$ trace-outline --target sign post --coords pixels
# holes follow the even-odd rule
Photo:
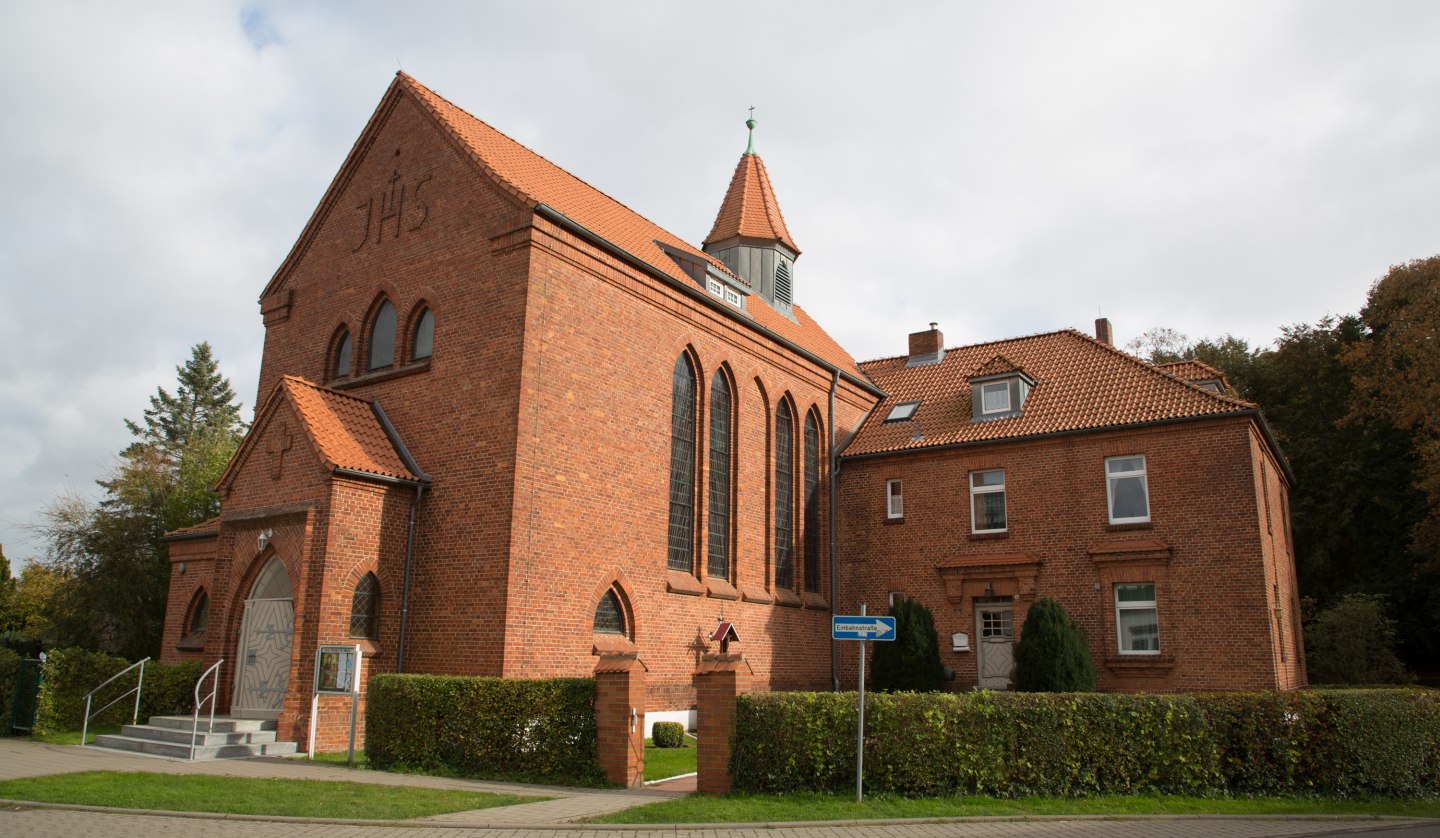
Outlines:
[[[848,616],[832,615],[832,640],[860,640],[858,673],[857,742],[856,801],[861,803],[863,796],[863,757],[865,694],[865,656],[867,640],[895,641],[895,617],[866,616],[866,604],[862,602],[859,616]]]
[[[351,646],[339,645],[322,645],[317,648],[312,701],[310,731],[308,746],[309,756],[313,760],[319,697],[322,693],[349,695],[351,699],[350,731],[347,764],[353,768],[358,711],[358,703],[363,659],[360,644]]]

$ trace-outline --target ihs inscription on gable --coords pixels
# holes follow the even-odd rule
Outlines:
[[[358,252],[369,243],[379,245],[387,238],[398,238],[402,233],[418,231],[429,220],[430,208],[425,196],[425,186],[434,178],[430,172],[416,173],[403,171],[398,163],[385,183],[354,207],[358,214],[357,224],[360,228],[360,235],[351,252]],[[396,148],[395,157],[400,158],[402,150]]]

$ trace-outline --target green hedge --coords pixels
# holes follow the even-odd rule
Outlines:
[[[1163,695],[967,693],[867,695],[865,777],[869,789],[915,797],[963,794],[1082,796],[1103,794],[1170,793],[1198,796],[1227,795],[1321,794],[1343,797],[1440,797],[1440,694],[1417,690],[1331,690],[1306,692]],[[855,693],[768,693],[740,697],[730,772],[737,792],[844,791],[854,787]]]
[[[20,657],[17,653],[8,648],[0,647],[0,735],[8,735],[10,731],[10,725],[13,699]]]
[[[597,785],[605,781],[598,759],[597,731],[594,717],[595,685],[592,679],[523,680],[473,677],[377,674],[370,681],[366,701],[366,756],[372,768],[434,772],[466,777],[532,782]]]
[[[109,678],[130,665],[125,659],[75,648],[47,651],[37,703],[34,733],[42,734],[81,729],[85,711],[85,695]],[[142,722],[151,715],[179,715],[192,713],[193,708],[193,690],[200,673],[200,667],[192,662],[168,665],[151,661],[145,665],[139,717]],[[117,703],[104,713],[91,720],[90,725],[130,723],[134,710],[133,696]],[[131,674],[111,684],[95,697],[91,707],[97,709],[135,686]]]

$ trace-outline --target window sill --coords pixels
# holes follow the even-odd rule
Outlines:
[[[593,635],[591,654],[596,656],[619,655],[638,655],[638,648],[625,636],[618,634],[604,634],[598,633]]]
[[[707,595],[712,598],[734,601],[740,599],[740,592],[725,580],[717,577],[706,577],[704,584]]]
[[[666,577],[666,588],[667,592],[691,596],[702,596],[705,592],[705,588],[694,576],[684,571],[668,570]]]
[[[203,651],[206,643],[206,632],[202,631],[188,635],[180,639],[175,645],[175,649],[182,651]]]
[[[905,520],[903,516],[901,517],[888,517],[883,520],[884,524],[889,525],[903,524]]]
[[[824,596],[817,592],[805,592],[803,595],[803,603],[805,608],[820,610],[829,610],[830,606],[828,601]]]
[[[1110,656],[1105,659],[1105,667],[1115,674],[1143,677],[1155,677],[1169,674],[1175,668],[1175,659],[1174,655],[1156,654],[1138,654],[1136,655],[1120,655]]]
[[[421,360],[395,366],[378,369],[356,376],[333,380],[326,385],[333,389],[344,390],[351,388],[385,381],[427,371],[430,369],[432,358],[426,358]]]
[[[1153,529],[1153,522],[1148,521],[1146,522],[1140,522],[1116,524],[1108,524],[1108,531],[1112,532],[1135,531],[1149,530]]]
[[[774,592],[775,604],[780,606],[789,607],[800,607],[802,604],[802,600],[794,591],[787,589],[776,589]]]
[[[968,536],[970,541],[979,541],[1002,540],[1008,538],[1009,534],[1008,530],[1006,531],[994,532],[972,533]]]
[[[762,587],[752,585],[750,586],[744,586],[741,590],[743,601],[759,604],[771,604],[773,600],[768,591]]]
[[[363,657],[369,658],[377,656],[381,654],[381,647],[372,639],[352,637],[348,639],[353,643],[359,645]]]

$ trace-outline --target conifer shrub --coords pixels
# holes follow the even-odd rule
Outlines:
[[[1396,652],[1397,634],[1395,622],[1389,617],[1385,597],[1352,592],[1322,611],[1305,627],[1306,663],[1311,682],[1315,684],[1350,685],[1368,685],[1407,683],[1410,679]]]
[[[655,747],[664,748],[679,748],[683,746],[684,736],[684,725],[678,722],[662,722],[655,722],[652,728],[652,740]]]
[[[941,688],[944,678],[943,666],[939,657],[938,639],[932,614],[928,608],[913,599],[905,598],[893,604],[889,612],[896,622],[894,641],[877,641],[873,643],[871,688],[877,691],[888,692],[912,691],[917,692],[934,692]]]
[[[1031,604],[1014,651],[1014,687],[1019,692],[1091,692],[1095,690],[1096,676],[1087,641],[1083,632],[1054,598],[1042,597]]]

